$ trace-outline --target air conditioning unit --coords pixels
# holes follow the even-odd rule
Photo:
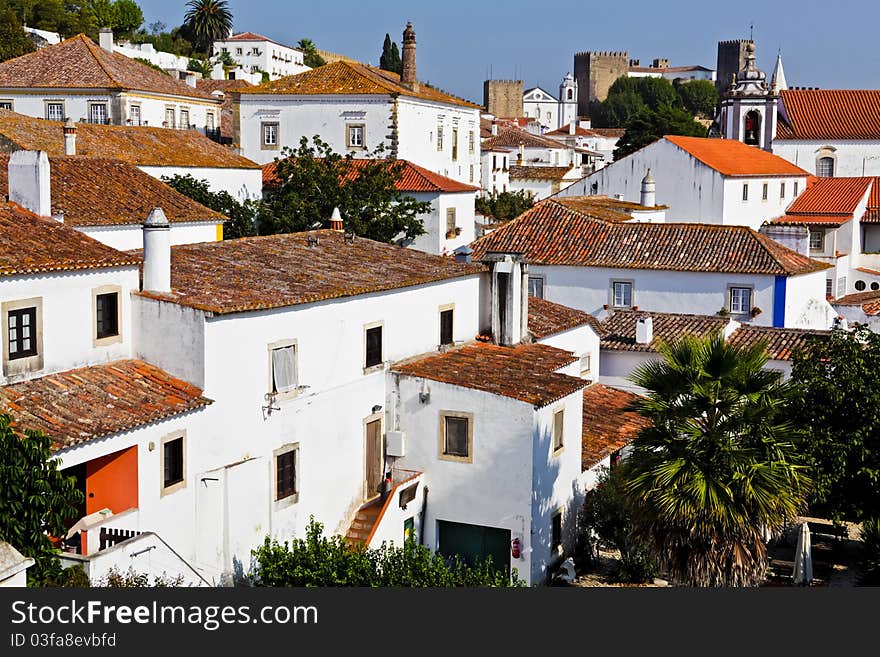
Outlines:
[[[386,456],[401,457],[405,456],[405,433],[401,431],[388,431],[386,434]]]

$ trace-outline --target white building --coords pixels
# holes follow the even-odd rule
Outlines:
[[[81,155],[98,158],[110,158],[132,164],[155,178],[178,175],[191,175],[198,180],[206,180],[212,192],[225,191],[240,201],[260,198],[262,193],[262,172],[260,166],[196,132],[147,127],[94,125],[86,123],[71,125],[29,117],[0,109],[0,152],[10,153],[17,150],[38,150],[47,152],[51,158],[66,155]]]
[[[524,116],[533,118],[541,125],[544,130],[554,130],[576,119],[577,111],[577,83],[569,72],[560,84],[558,99],[538,86],[527,90],[523,94],[523,110]]]
[[[529,277],[539,279],[544,298],[597,316],[620,309],[713,315],[721,311],[742,322],[762,326],[828,329],[835,314],[825,299],[826,264],[801,255],[747,227],[631,222],[615,223],[577,207],[577,200],[558,197],[543,200],[514,220],[484,236],[473,245],[476,259],[495,251],[521,253],[530,264]]]
[[[27,568],[35,564],[33,558],[25,558],[21,553],[8,543],[4,541],[0,541],[0,587],[27,587]]]
[[[195,76],[190,76],[184,82],[113,51],[112,32],[102,47],[81,35],[0,64],[0,108],[39,118],[60,122],[69,118],[77,122],[137,126],[146,125],[172,129],[205,131],[214,127],[219,119],[220,102],[210,95],[196,89]]]
[[[228,53],[239,66],[234,71],[234,77],[230,76],[221,63],[216,63],[212,77],[216,79],[246,79],[253,84],[260,84],[263,80],[263,72],[267,74],[270,81],[311,70],[308,66],[304,65],[302,51],[290,46],[281,44],[267,37],[251,32],[236,33],[223,40],[215,41],[213,45],[213,54],[215,58],[222,53]]]
[[[674,136],[667,136],[593,173],[562,191],[561,196],[620,195],[626,200],[638,201],[641,191],[641,182],[649,168],[656,180],[657,201],[669,207],[666,220],[732,226],[747,226],[756,229],[769,219],[783,214],[788,206],[806,187],[808,173],[780,157],[735,140]]]
[[[640,66],[640,60],[630,60],[627,77],[633,78],[646,77],[663,78],[672,82],[676,80],[683,83],[695,80],[704,80],[715,82],[716,78],[716,71],[712,69],[699,65],[669,66],[669,59],[658,58],[653,60],[650,66]]]
[[[545,133],[545,136],[592,155],[594,170],[614,161],[614,151],[620,138],[624,135],[625,129],[621,128],[592,128],[590,119],[579,119],[564,125],[558,129]]]
[[[535,200],[541,200],[557,193],[582,177],[580,167],[570,165],[566,166],[514,165],[509,167],[508,175],[510,183],[510,192],[524,191],[531,195]]]

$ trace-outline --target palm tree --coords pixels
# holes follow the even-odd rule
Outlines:
[[[184,26],[196,48],[200,51],[209,54],[214,41],[225,39],[231,32],[233,21],[233,17],[226,0],[189,0],[186,5],[188,9],[184,17]]]
[[[794,441],[800,430],[783,418],[783,409],[795,391],[779,372],[766,370],[766,344],[744,347],[728,345],[720,333],[704,339],[687,336],[658,348],[663,360],[645,363],[630,376],[632,381],[647,390],[647,396],[636,402],[636,410],[653,421],[633,442],[634,449],[628,461],[627,490],[633,498],[635,536],[650,545],[659,566],[677,580],[693,586],[751,586],[759,584],[766,572],[765,532],[778,532],[786,521],[792,520],[802,509],[810,479],[794,448]]]

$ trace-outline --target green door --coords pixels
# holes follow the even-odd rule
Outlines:
[[[509,530],[447,521],[438,521],[439,541],[439,552],[443,555],[449,557],[457,554],[472,565],[478,559],[484,560],[491,555],[493,566],[510,569],[510,547],[511,535]]]

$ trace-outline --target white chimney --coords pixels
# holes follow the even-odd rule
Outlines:
[[[22,150],[13,152],[9,159],[8,174],[9,200],[40,216],[49,217],[51,213],[50,167],[47,153],[43,151],[26,151]]]
[[[63,128],[64,140],[64,145],[65,155],[76,155],[76,139],[77,129],[72,120],[68,118]]]
[[[185,78],[186,84],[194,88],[198,87],[197,86],[197,82],[198,76],[193,72],[187,72]]]
[[[344,227],[340,212],[338,207],[334,207],[331,217],[330,222],[330,229],[336,231],[342,232],[344,229]]]
[[[150,213],[143,225],[143,244],[144,248],[143,261],[143,282],[142,287],[143,291],[166,292],[171,292],[171,257],[170,226],[167,218],[161,208],[156,207]]]
[[[102,49],[112,53],[114,49],[113,33],[112,29],[108,27],[100,28],[99,35],[99,44]]]
[[[624,194],[620,193],[616,193],[615,195],[614,193],[614,198],[621,201],[624,200]]]
[[[491,135],[496,136],[498,133],[498,124],[493,121],[491,125]]]
[[[577,126],[576,124],[577,122],[574,118],[569,124],[569,135],[575,135],[576,133]]]
[[[648,207],[652,207],[656,206],[656,184],[649,167],[647,173],[641,183],[640,205]]]
[[[653,341],[653,319],[649,316],[643,316],[636,319],[636,344],[648,345]]]

